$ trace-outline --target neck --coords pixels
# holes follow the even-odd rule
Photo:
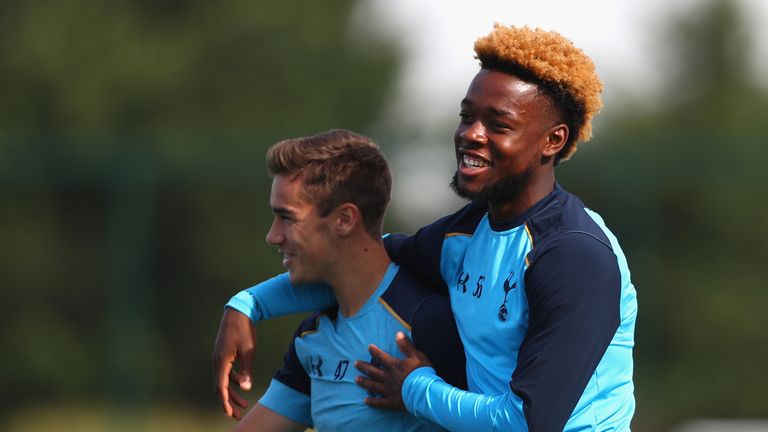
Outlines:
[[[501,203],[489,203],[489,218],[495,222],[504,222],[518,217],[554,190],[555,178],[553,169],[546,174],[532,178],[530,182],[513,201]]]
[[[345,239],[338,244],[339,249],[341,268],[337,269],[334,276],[326,280],[332,288],[337,298],[342,316],[350,317],[357,313],[376,290],[384,276],[391,261],[380,239],[375,240],[366,233],[356,238]]]

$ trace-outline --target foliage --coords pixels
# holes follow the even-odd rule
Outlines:
[[[393,79],[397,53],[390,43],[349,34],[352,1],[298,2],[225,0],[214,3],[198,1],[34,1],[3,1],[0,7],[0,76],[3,98],[0,108],[0,233],[3,243],[0,338],[5,354],[0,360],[0,381],[5,411],[33,402],[79,399],[131,405],[180,400],[218,409],[211,390],[210,353],[222,307],[231,294],[280,270],[278,255],[263,241],[270,219],[263,153],[276,140],[342,126],[363,132],[377,115]],[[296,318],[270,323],[262,332],[262,357],[255,374],[258,381],[266,381],[279,363]]]
[[[1,284],[0,342],[6,354],[0,357],[0,416],[20,408],[66,400],[96,401],[106,406],[129,406],[181,401],[218,409],[211,387],[209,356],[222,306],[231,294],[280,270],[278,256],[262,241],[270,220],[267,202],[269,182],[262,165],[264,150],[275,140],[341,126],[366,133],[390,89],[398,53],[388,44],[347,31],[352,1],[300,2],[225,0],[212,4],[200,1],[11,1],[0,1],[0,192]],[[768,155],[760,129],[768,108],[768,95],[751,80],[747,58],[752,41],[735,2],[712,1],[654,31],[669,50],[660,52],[659,72],[669,78],[664,98],[651,108],[638,108],[630,101],[605,108],[594,139],[558,169],[558,180],[604,216],[626,250],[640,301],[636,352],[637,430],[663,430],[688,417],[768,417],[762,389],[768,357],[764,264],[768,259],[768,185],[764,168]],[[266,382],[278,363],[296,317],[262,325],[256,382]]]
[[[749,39],[740,9],[732,2],[717,1],[704,8],[666,24],[660,33],[671,45],[666,62],[671,73],[663,103],[647,111],[606,108],[612,115],[593,143],[583,146],[572,162],[564,165],[559,179],[605,216],[627,249],[640,304],[636,347],[638,412],[636,425],[645,430],[660,430],[689,417],[768,417],[761,383],[767,380],[763,365],[768,363],[768,339],[763,308],[767,299],[763,266],[768,258],[768,205],[762,197],[768,196],[765,168],[768,155],[760,129],[768,108],[768,95],[749,77]]]

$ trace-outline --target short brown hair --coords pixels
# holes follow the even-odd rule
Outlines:
[[[584,52],[573,45],[571,41],[557,33],[538,29],[508,27],[496,24],[493,31],[486,36],[477,39],[474,48],[482,68],[496,70],[514,75],[524,81],[534,83],[549,96],[571,132],[567,142],[555,158],[555,163],[567,159],[576,151],[578,142],[588,141],[592,135],[591,119],[602,107],[600,96],[602,84],[596,73],[594,64]]]
[[[267,168],[270,175],[301,176],[303,188],[307,199],[317,206],[318,213],[323,218],[343,203],[353,203],[359,208],[366,230],[375,238],[380,238],[385,211],[390,201],[392,180],[388,164],[378,147],[370,138],[344,129],[335,129],[309,136],[283,140],[273,145],[267,152]]]

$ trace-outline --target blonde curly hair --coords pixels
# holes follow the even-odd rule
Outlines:
[[[591,119],[602,107],[601,97],[602,84],[596,73],[594,64],[586,54],[569,40],[556,32],[530,28],[526,26],[519,28],[496,24],[492,32],[476,40],[474,50],[482,68],[501,71],[514,75],[522,80],[536,84],[551,97],[571,132],[568,140],[555,159],[555,165],[561,160],[567,160],[577,150],[577,143],[587,141],[592,137]]]

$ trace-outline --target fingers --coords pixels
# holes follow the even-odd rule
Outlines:
[[[391,386],[383,383],[361,377],[357,377],[356,382],[359,386],[366,390],[371,394],[376,394],[376,397],[369,397],[365,398],[364,402],[371,407],[386,409],[404,409],[404,405],[399,391],[393,391]]]
[[[376,408],[396,410],[397,409],[405,409],[401,399],[393,399],[384,397],[376,398],[372,398],[370,397],[365,399],[365,403],[369,406]]]
[[[235,389],[234,387],[228,385],[226,397],[220,397],[223,404],[226,399],[230,411],[228,412],[225,407],[225,412],[228,416],[239,420],[242,418],[243,412],[248,406],[248,401],[241,396]],[[228,382],[238,382],[240,378],[234,370],[231,369]]]
[[[369,347],[369,351],[374,359],[380,364],[387,368],[393,368],[398,360],[391,356],[377,347],[376,345],[372,344]]]
[[[398,332],[396,335],[396,342],[400,350],[405,356],[410,357],[415,356],[415,351],[417,351],[413,345],[408,337],[402,332]]]
[[[355,379],[356,384],[369,392],[373,394],[382,394],[386,393],[388,388],[385,384],[378,380],[373,380],[360,376]]]
[[[248,406],[248,402],[233,389],[230,389],[229,394],[230,399],[232,408],[232,417],[238,420],[242,418],[243,414]]]
[[[408,337],[402,332],[398,332],[396,335],[396,342],[401,352],[408,358],[414,359],[418,360],[418,363],[424,365],[431,365],[431,363],[425,354],[421,351],[416,348]]]
[[[222,397],[222,402],[226,399],[230,410],[228,413],[225,408],[225,413],[230,417],[240,420],[242,418],[244,410],[248,407],[248,401],[241,396],[235,389],[233,386],[228,386],[226,398]],[[230,382],[237,382],[237,373],[233,370],[230,374]]]
[[[218,375],[216,389],[223,409],[226,415],[232,417],[233,415],[233,408],[230,403],[229,394],[230,394],[229,383],[229,377],[232,370],[232,361],[225,361],[224,363],[216,362],[215,368],[217,369]]]
[[[355,363],[355,367],[360,371],[369,377],[378,381],[382,381],[386,375],[383,370],[377,366],[366,362],[358,361]]]
[[[237,408],[235,408],[233,407],[232,415],[230,417],[234,418],[235,420],[239,421],[242,419],[243,415],[243,411]]]
[[[237,408],[247,408],[248,402],[240,396],[230,384],[237,382],[243,390],[250,390],[252,384],[249,370],[247,376],[234,370],[233,366],[234,360],[229,361],[214,361],[216,369],[218,367],[218,376],[216,386],[216,391],[219,397],[221,404],[223,410],[227,416],[235,418],[239,420],[242,414]]]
[[[243,384],[242,383],[244,379],[242,375],[236,372],[237,371],[233,369],[230,373],[229,380],[230,383],[240,383],[240,388],[247,391],[249,388],[247,389],[243,388]]]
[[[251,375],[254,349],[256,342],[256,334],[249,317],[237,311],[226,308],[221,321],[214,346],[213,359],[213,370],[215,391],[220,399],[222,408],[227,416],[239,419],[242,414],[239,408],[245,408],[247,403],[235,390],[235,386],[229,383],[237,383],[242,390],[247,391],[252,388],[252,380]],[[237,360],[239,371],[234,370],[234,365]]]
[[[233,409],[233,413],[232,417],[239,418],[239,413],[237,409],[238,407],[244,409],[248,407],[248,401],[241,396],[236,390],[233,386],[229,386],[228,391],[228,398],[230,405]],[[229,382],[232,383],[237,382],[241,382],[242,378],[234,369],[232,369],[229,376]]]
[[[229,394],[231,404],[233,404],[240,408],[244,409],[248,407],[248,401],[238,394],[234,389],[230,389]]]
[[[249,391],[252,387],[251,372],[253,357],[253,347],[249,347],[241,351],[239,356],[240,364],[240,371],[238,375],[237,381],[241,389],[245,391]]]

